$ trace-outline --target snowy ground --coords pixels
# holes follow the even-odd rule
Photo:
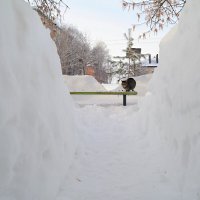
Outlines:
[[[133,114],[138,112],[136,106],[129,106],[125,107],[121,106],[107,106],[109,107],[91,105],[91,106],[86,105],[77,111],[77,113],[81,122],[79,130],[79,145],[76,153],[74,162],[69,170],[65,181],[61,188],[57,198],[57,200],[63,200],[67,198],[74,200],[114,200],[148,199],[150,196],[157,200],[161,197],[168,197],[167,193],[170,182],[166,176],[168,172],[160,166],[160,160],[164,160],[163,155],[160,151],[162,144],[158,145],[154,145],[148,137],[134,128],[137,115]],[[175,196],[179,198],[179,194],[172,194]],[[171,199],[171,194],[169,194],[169,198],[165,199]],[[158,144],[155,138],[154,142]]]
[[[140,138],[136,132],[128,133],[125,125],[127,117],[127,112],[134,112],[134,108],[130,107],[115,106],[111,107],[89,106],[84,106],[79,112],[79,116],[82,120],[81,128],[79,137],[80,143],[75,159],[74,163],[71,167],[58,199],[62,197],[69,197],[69,199],[78,200],[86,199],[90,200],[94,199],[98,200],[109,199],[133,199],[134,190],[138,189],[142,190],[143,185],[136,186],[138,181],[143,181],[138,178],[139,173],[145,166],[142,160],[139,164],[138,161],[138,157],[142,157],[142,152],[138,152],[138,145],[135,145]],[[132,177],[137,176],[137,181]],[[136,157],[138,162],[136,164],[135,161]]]

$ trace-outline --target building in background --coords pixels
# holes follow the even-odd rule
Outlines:
[[[88,75],[95,76],[95,72],[94,67],[90,66],[87,66],[85,72],[86,70],[86,75]]]
[[[151,54],[147,54],[149,55],[145,55],[145,59],[142,59],[141,62],[141,67],[144,74],[146,74],[153,73],[155,68],[159,67],[158,66],[159,61],[159,57],[157,53],[153,58]]]

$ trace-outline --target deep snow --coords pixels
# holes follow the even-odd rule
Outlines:
[[[69,90],[69,91],[78,92],[82,91],[99,92],[105,91],[105,89],[93,76],[87,75],[75,75],[73,76],[63,75],[65,85],[66,85]]]
[[[0,13],[1,24],[0,33],[0,134],[0,200],[55,200],[57,193],[67,171],[72,159],[76,145],[75,137],[74,106],[71,98],[64,87],[59,60],[55,46],[50,38],[49,33],[43,26],[37,14],[22,0],[1,0]]]
[[[47,37],[48,32],[40,25],[39,20],[22,1],[8,0],[2,2],[0,9],[0,16],[2,20],[4,31],[0,30],[0,51],[1,55],[0,64],[1,69],[0,80],[0,109],[0,200],[46,200],[86,200],[119,200],[123,199],[154,200],[200,200],[200,160],[198,159],[200,150],[200,76],[199,69],[200,27],[199,0],[188,1],[178,25],[163,39],[161,46],[159,67],[154,74],[151,80],[148,95],[142,94],[135,104],[126,107],[113,105],[107,106],[87,105],[75,109],[73,103],[62,82],[61,72],[55,48],[51,41]],[[76,141],[73,135],[75,126],[78,134],[78,146],[73,163],[68,171]],[[146,90],[146,84],[142,85]]]

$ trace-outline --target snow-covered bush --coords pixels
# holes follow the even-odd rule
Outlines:
[[[50,200],[54,200],[59,189],[60,184],[64,177],[73,156],[75,143],[73,113],[73,104],[69,95],[64,93],[64,88],[59,60],[55,46],[49,36],[49,32],[43,27],[37,14],[32,11],[26,3],[21,0],[6,0],[1,1],[0,12],[1,23],[0,34],[0,132],[0,199],[13,200]]]

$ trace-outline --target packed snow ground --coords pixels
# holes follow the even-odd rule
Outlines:
[[[161,190],[158,194],[158,186],[161,184],[163,188],[162,191],[164,196],[167,197],[167,190],[162,184],[169,185],[166,175],[167,172],[160,166],[159,162],[156,158],[161,157],[161,152],[157,150],[158,146],[155,146],[149,142],[146,136],[140,134],[135,127],[136,116],[133,116],[133,111],[137,112],[134,106],[122,107],[124,106],[112,106],[108,107],[96,106],[85,106],[77,113],[81,121],[81,128],[79,131],[79,147],[76,153],[74,162],[70,169],[67,177],[58,196],[58,200],[64,200],[67,196],[69,199],[78,200],[85,199],[89,200],[96,199],[96,200],[113,199],[119,200],[123,199],[127,200],[136,199],[148,199],[150,196],[155,199],[161,195]]]

